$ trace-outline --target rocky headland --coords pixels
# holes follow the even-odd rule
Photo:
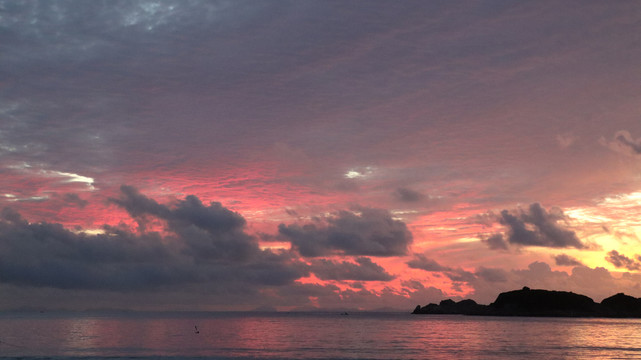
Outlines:
[[[618,317],[641,318],[641,299],[620,293],[604,299],[601,303],[597,303],[587,296],[564,291],[555,291],[525,288],[522,289],[501,293],[494,302],[488,305],[477,304],[474,300],[468,299],[457,302],[450,299],[441,301],[438,305],[432,303],[422,307],[419,305],[414,309],[413,314],[452,314],[498,316],[528,316],[551,317]]]

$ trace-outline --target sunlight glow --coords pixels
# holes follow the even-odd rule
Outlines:
[[[93,184],[95,179],[88,177],[72,173],[63,172],[50,170],[42,170],[41,172],[44,174],[49,174],[54,176],[58,176],[68,178],[62,181],[68,183],[74,182],[85,183],[89,188],[93,190],[94,189]]]
[[[351,179],[362,178],[372,175],[375,169],[371,166],[367,166],[363,168],[355,168],[351,169],[344,174],[344,177]]]
[[[592,222],[603,223],[607,222],[612,221],[612,219],[600,213],[598,213],[598,209],[589,208],[570,208],[564,210],[565,214],[574,219],[580,222]]]

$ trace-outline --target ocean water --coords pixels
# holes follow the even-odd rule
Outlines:
[[[354,313],[347,315],[336,313],[230,313],[146,314],[134,313],[105,314],[16,313],[0,315],[0,359],[244,359],[549,359],[575,359],[596,358],[619,359],[641,359],[641,319],[583,319],[561,318],[485,317],[446,315],[411,315],[407,313]]]

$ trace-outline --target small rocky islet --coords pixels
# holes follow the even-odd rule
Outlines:
[[[620,293],[604,299],[601,303],[597,303],[587,296],[565,291],[556,291],[537,289],[531,289],[526,286],[522,289],[501,293],[494,302],[488,305],[477,304],[474,300],[468,299],[457,302],[450,299],[444,300],[437,304],[431,303],[425,306],[417,305],[412,314],[451,314],[491,316],[527,316],[550,317],[600,317],[623,318],[641,318],[641,299]]]

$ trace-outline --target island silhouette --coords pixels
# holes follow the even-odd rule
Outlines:
[[[604,299],[601,303],[597,303],[587,296],[565,291],[555,291],[523,287],[523,289],[500,293],[494,302],[488,305],[477,304],[474,300],[468,299],[457,302],[450,299],[444,300],[437,304],[431,303],[423,307],[419,305],[414,309],[413,314],[450,314],[500,316],[526,316],[549,317],[598,317],[641,318],[641,299],[620,293]]]

